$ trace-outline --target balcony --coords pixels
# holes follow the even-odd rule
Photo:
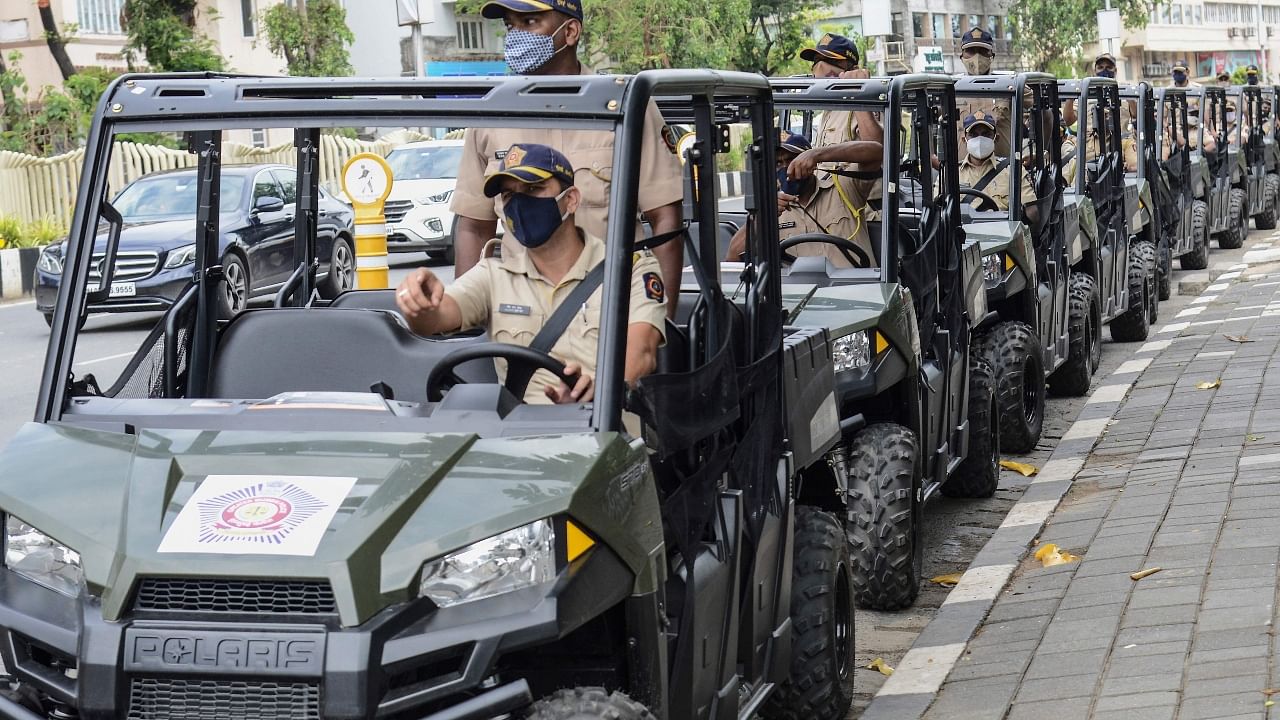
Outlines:
[[[962,42],[959,38],[929,38],[917,37],[913,39],[916,46],[939,46],[944,54],[960,55]],[[1004,39],[997,39],[993,42],[995,55],[999,56],[1012,54],[1012,43]]]

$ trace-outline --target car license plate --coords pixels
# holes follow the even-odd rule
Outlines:
[[[110,287],[109,292],[109,298],[132,297],[136,296],[136,285],[132,282],[113,282]]]

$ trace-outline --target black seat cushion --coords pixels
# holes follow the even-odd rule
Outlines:
[[[399,312],[393,289],[380,289],[378,290],[354,290],[342,293],[330,303],[329,308],[362,309],[367,309]]]
[[[380,382],[391,388],[397,401],[426,402],[425,386],[428,373],[446,355],[466,343],[483,342],[483,338],[428,339],[412,333],[397,316],[381,310],[288,308],[245,311],[223,331],[213,362],[211,393],[216,398],[260,399],[286,392],[368,392]],[[470,382],[497,382],[492,360],[477,360],[460,367],[457,373]]]

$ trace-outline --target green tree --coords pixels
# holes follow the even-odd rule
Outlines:
[[[203,10],[207,18],[212,12],[212,8],[198,8],[197,0],[126,0],[122,16],[128,39],[125,49],[126,58],[131,68],[143,57],[152,70],[168,72],[177,71],[215,71],[224,69],[225,63],[210,39],[197,32],[194,27],[198,10]]]
[[[718,0],[712,3],[701,0],[607,0],[587,3],[585,8],[587,33],[585,48],[587,57],[603,56],[609,58],[607,69],[622,73],[633,73],[641,70],[662,68],[727,67],[732,60],[733,48],[727,40],[735,35],[750,7],[751,0]]]
[[[1055,61],[1078,56],[1084,44],[1097,38],[1097,12],[1105,7],[1104,0],[1015,0],[1010,6],[1010,17],[1013,24],[1015,51],[1023,57],[1030,66],[1040,71],[1048,71]],[[1112,5],[1121,11],[1123,23],[1128,28],[1139,29],[1145,27],[1151,10],[1159,4],[1159,0],[1118,0]]]
[[[750,11],[744,19],[737,37],[728,39],[736,51],[733,64],[736,69],[772,75],[803,71],[807,68],[797,57],[799,51],[814,41],[812,28],[829,10],[835,0],[751,0]]]
[[[285,59],[289,75],[296,76],[350,76],[353,72],[347,48],[354,40],[354,35],[346,23],[346,12],[336,0],[299,0],[292,4],[281,3],[273,6],[262,14],[263,26],[269,49]]]

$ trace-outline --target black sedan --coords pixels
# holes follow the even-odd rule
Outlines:
[[[191,280],[195,256],[196,170],[186,169],[146,175],[125,187],[112,202],[124,219],[108,300],[88,307],[90,313],[165,310]],[[294,222],[296,203],[296,170],[287,166],[258,164],[222,167],[219,247],[225,278],[219,297],[221,317],[229,318],[244,310],[251,298],[274,292],[286,282],[299,264],[294,251]],[[350,207],[321,189],[316,252],[320,264],[319,291],[330,299],[355,285],[354,214]],[[35,274],[35,293],[38,310],[49,320],[53,311],[63,267],[64,244],[54,244],[41,253]],[[90,272],[90,285],[95,288],[102,278],[105,227]]]

